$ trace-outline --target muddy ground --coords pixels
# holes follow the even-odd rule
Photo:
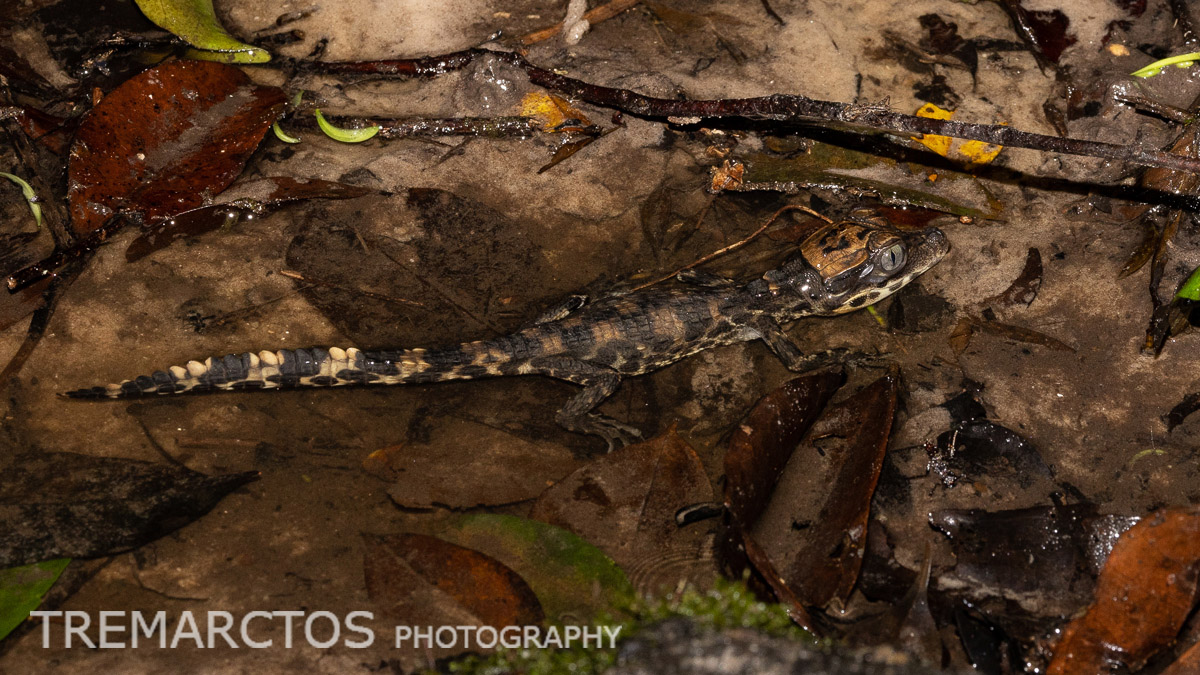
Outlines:
[[[163,453],[202,473],[260,470],[261,480],[227,497],[209,515],[150,545],[112,559],[67,602],[66,609],[157,611],[320,609],[340,613],[365,607],[361,533],[433,532],[452,512],[481,505],[521,515],[540,490],[604,450],[602,442],[557,430],[552,416],[574,387],[538,378],[357,390],[255,392],[124,402],[74,402],[57,396],[65,390],[113,381],[207,355],[311,345],[426,346],[494,335],[536,316],[559,296],[676,268],[751,232],[786,199],[776,194],[722,195],[707,206],[708,169],[722,161],[706,149],[736,140],[733,158],[763,151],[764,134],[727,127],[719,134],[625,116],[624,125],[544,174],[554,139],[406,140],[343,145],[309,131],[295,147],[268,137],[245,176],[287,175],[341,180],[392,194],[300,206],[174,245],[131,265],[123,257],[127,232],[102,248],[61,302],[44,339],[3,398],[4,436],[15,447],[161,461]],[[1194,364],[1195,332],[1170,342],[1157,360],[1138,352],[1150,313],[1146,270],[1119,281],[1116,274],[1143,234],[1120,216],[1079,203],[1108,185],[1131,182],[1132,166],[1009,148],[977,178],[928,182],[932,169],[893,161],[852,171],[904,180],[968,202],[987,191],[1003,206],[997,219],[939,218],[953,251],[882,310],[910,298],[934,296],[949,303],[914,329],[887,331],[865,312],[797,323],[788,331],[808,348],[883,352],[903,370],[902,408],[893,436],[893,454],[912,498],[884,515],[900,562],[915,570],[927,542],[936,548],[935,568],[951,565],[945,537],[929,528],[924,514],[939,508],[1011,508],[1045,504],[1066,485],[1107,512],[1129,514],[1200,499],[1195,450],[1200,420],[1168,432],[1161,416],[1200,384]],[[1017,39],[997,3],[855,0],[772,3],[787,25],[775,23],[757,0],[670,3],[671,8],[703,17],[675,26],[640,8],[598,25],[573,47],[555,39],[529,48],[529,60],[584,80],[665,97],[738,97],[784,92],[837,101],[880,102],[913,113],[936,73],[959,100],[957,118],[1053,134],[1041,104],[1055,95],[1055,78],[1023,50],[981,52],[975,83],[966,69],[908,62],[887,48],[883,29],[919,40],[921,14],[938,13],[968,38]],[[763,344],[749,344],[712,350],[648,376],[627,381],[603,410],[652,434],[676,424],[718,481],[726,435],[754,402],[790,377]],[[330,39],[325,59],[344,60],[442,53],[482,43],[497,30],[518,35],[553,22],[565,9],[557,2],[455,2],[446,3],[329,3],[298,24],[308,38],[282,52],[303,56],[319,37]],[[385,640],[370,649],[44,650],[31,632],[0,660],[2,671],[348,672],[420,665],[423,655],[392,650]],[[529,87],[518,72],[485,63],[435,79],[399,83],[314,79],[304,82],[332,112],[392,115],[508,115]],[[923,448],[950,424],[942,404],[971,381],[991,419],[1017,431],[1037,447],[1055,480],[1021,488],[979,475],[948,489],[925,471]],[[1061,0],[1079,40],[1062,57],[1078,76],[1114,81],[1151,60],[1136,48],[1170,32],[1165,1],[1150,0],[1146,14],[1111,39],[1132,53],[1118,56],[1101,44],[1110,22],[1123,16],[1114,3]],[[1000,318],[1070,344],[1069,353],[980,333],[960,355],[948,341],[955,324],[1016,279],[1032,246],[1040,250],[1046,271],[1036,300]],[[1165,123],[1105,101],[1097,115],[1070,123],[1073,137],[1161,146],[1173,133]],[[229,26],[247,36],[306,3],[223,2]],[[373,450],[400,444],[411,469],[408,494],[363,471],[362,462]],[[765,239],[707,268],[740,276],[758,275],[781,244]],[[1200,87],[1185,70],[1134,85],[1167,102],[1187,106]],[[1200,262],[1190,224],[1180,233],[1165,275],[1170,288]],[[304,286],[283,270],[342,281],[371,295]],[[12,354],[25,334],[23,323],[0,335],[0,353]],[[609,110],[582,107],[595,123],[611,127]],[[283,84],[275,70],[249,69],[262,82]],[[826,196],[815,204],[838,212],[852,204]]]

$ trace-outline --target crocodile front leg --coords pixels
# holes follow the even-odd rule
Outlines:
[[[749,325],[788,369],[794,372],[804,372],[831,365],[841,362],[849,352],[845,349],[827,350],[805,355],[798,345],[785,332],[776,320],[768,316],[758,316],[747,323]]]
[[[567,402],[557,413],[556,420],[561,426],[571,431],[600,436],[608,443],[608,451],[628,445],[634,441],[642,438],[641,432],[635,428],[603,415],[591,411],[614,393],[621,381],[621,375],[614,370],[569,357],[552,357],[530,361],[534,372],[583,386],[583,390]]]

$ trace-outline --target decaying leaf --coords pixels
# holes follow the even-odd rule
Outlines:
[[[0,568],[62,557],[95,557],[132,549],[162,536],[202,516],[228,493],[258,478],[257,471],[210,477],[185,469],[132,460],[86,456],[67,453],[26,453],[12,459],[12,464],[0,473]]]
[[[1058,616],[1076,611],[1087,602],[1093,589],[1093,582],[1119,535],[1138,521],[1134,518],[1099,514],[1093,504],[1081,504],[994,511],[980,509],[936,511],[929,516],[930,525],[948,537],[955,554],[956,566],[943,575],[942,585],[959,589],[973,602],[1000,600],[1018,603],[1029,613],[1038,616]]]
[[[985,300],[982,304],[1002,309],[1020,305],[1029,306],[1036,297],[1042,283],[1043,266],[1040,251],[1036,248],[1029,248],[1023,270],[1007,289],[1001,293]]]
[[[195,208],[232,183],[286,104],[282,89],[253,85],[242,71],[227,65],[195,61],[172,61],[135,76],[104,97],[82,120],[71,150],[68,195],[73,231],[85,236],[119,213],[135,213],[151,221]]]
[[[1040,66],[1057,64],[1063,51],[1078,40],[1075,36],[1067,32],[1070,22],[1066,15],[1059,9],[1041,10],[1027,10],[1023,5],[1022,0],[996,0],[1008,12],[1018,35],[1029,48]]]
[[[950,485],[961,479],[976,481],[990,481],[992,491],[998,490],[999,481],[1013,480],[1022,488],[1029,488],[1036,481],[1053,479],[1053,473],[1033,444],[1014,431],[987,419],[972,419],[956,424],[938,436],[936,448],[931,459],[933,470],[941,475],[944,483]]]
[[[529,586],[519,575],[498,561],[482,553],[422,534],[365,536],[364,570],[368,595],[392,618],[408,624],[455,625],[474,624],[500,627],[540,624],[544,617],[538,600]]]
[[[580,111],[563,98],[543,92],[531,92],[522,99],[520,115],[524,117],[531,117],[540,121],[544,132],[581,132],[593,126],[590,120]]]
[[[1053,337],[1031,329],[984,318],[967,316],[961,318],[950,336],[949,341],[956,354],[961,354],[967,347],[971,338],[976,331],[982,331],[1018,342],[1042,346],[1055,351],[1063,351],[1074,352],[1075,348]]]
[[[590,617],[629,601],[634,592],[624,572],[596,547],[564,529],[529,519],[493,514],[467,515],[455,521],[450,528],[439,532],[440,538],[483,553],[497,560],[520,575],[533,590],[551,622],[570,617],[577,619]]]
[[[875,381],[854,395],[826,409],[791,459],[765,513],[751,529],[753,537],[774,561],[786,584],[806,605],[824,606],[834,599],[844,602],[857,580],[865,545],[870,504],[889,438],[896,403],[898,376],[893,374]]]
[[[1120,664],[1132,670],[1140,668],[1151,656],[1172,643],[1184,622],[1195,607],[1200,563],[1200,510],[1193,507],[1163,509],[1145,518],[1118,539],[1099,577],[1094,602],[1085,614],[1071,622],[1064,630],[1047,672],[1051,675],[1061,675],[1106,672],[1111,664]]]
[[[403,444],[379,450],[370,456],[375,475],[389,481],[388,494],[395,503],[405,508],[425,509],[434,507],[469,508],[484,505],[511,504],[536,498],[549,484],[576,469],[580,463],[568,450],[555,443],[523,438],[488,425],[464,420],[455,425],[454,432],[427,444]]]
[[[1186,418],[1200,408],[1200,392],[1194,392],[1188,394],[1163,417],[1164,421],[1166,422],[1168,431],[1172,431],[1176,427],[1183,423]]]
[[[582,467],[544,492],[533,507],[529,517],[570,530],[601,549],[630,574],[635,587],[644,592],[672,590],[682,581],[699,581],[699,573],[712,567],[700,554],[707,533],[703,527],[680,528],[673,517],[681,508],[712,500],[713,492],[701,461],[689,445],[672,428],[664,435],[605,455]]]
[[[149,224],[129,245],[125,253],[126,262],[133,262],[180,239],[199,235],[232,225],[248,215],[262,216],[290,203],[311,199],[351,199],[371,193],[371,189],[318,179],[303,179],[281,176],[253,180],[234,185],[223,193],[223,201],[172,215]]]
[[[927,134],[915,139],[941,156],[964,162],[970,165],[983,165],[992,162],[1004,147],[979,141],[958,139],[945,136]],[[943,120],[949,120],[953,117],[954,111],[943,109],[931,103],[926,103],[914,113],[919,117]]]
[[[745,170],[745,165],[736,160],[725,160],[720,167],[710,167],[711,180],[709,190],[715,193],[727,189],[735,189],[741,186]]]

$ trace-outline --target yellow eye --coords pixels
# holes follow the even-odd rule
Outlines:
[[[880,255],[879,262],[880,269],[885,272],[892,272],[898,269],[904,265],[906,258],[904,246],[901,244],[895,244],[887,249]]]

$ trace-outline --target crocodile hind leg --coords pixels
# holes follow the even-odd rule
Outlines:
[[[642,437],[641,432],[635,428],[603,415],[591,411],[614,393],[621,381],[621,376],[616,370],[595,365],[581,360],[564,357],[534,359],[530,364],[536,373],[582,385],[583,390],[567,402],[557,413],[556,420],[561,426],[571,431],[600,436],[608,443],[608,451],[625,446]]]

